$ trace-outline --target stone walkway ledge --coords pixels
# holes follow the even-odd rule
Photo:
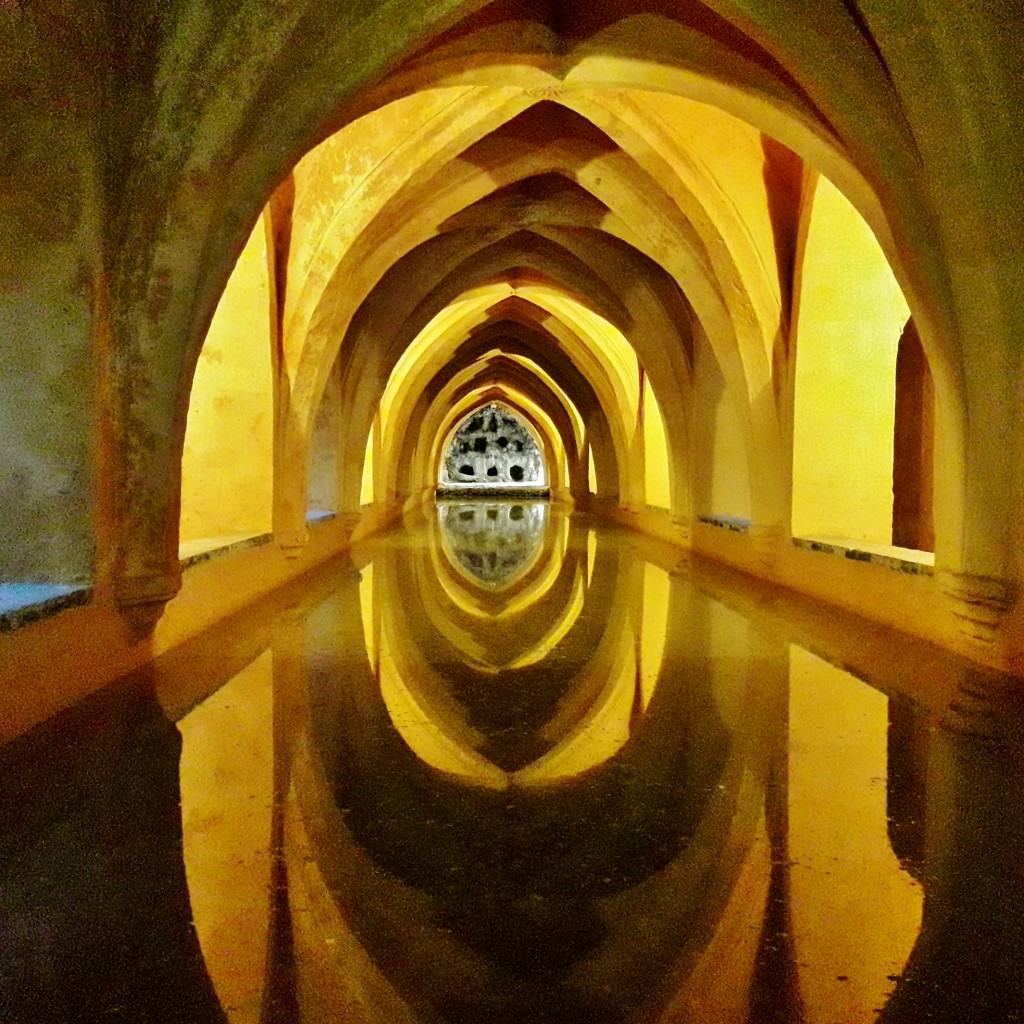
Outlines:
[[[0,583],[0,633],[12,632],[29,624],[51,616],[71,607],[88,603],[92,593],[91,587],[78,584]]]
[[[254,536],[236,535],[199,539],[181,544],[179,550],[181,568],[185,570],[199,564],[249,548],[261,546],[272,541],[274,535],[268,533]]]
[[[793,544],[799,548],[842,556],[853,560],[867,562],[912,575],[934,575],[934,553],[918,550],[845,538],[826,537],[820,538],[803,538],[793,537]]]
[[[742,518],[725,515],[698,515],[698,521],[702,523],[740,533],[748,533],[751,525],[751,520]]]

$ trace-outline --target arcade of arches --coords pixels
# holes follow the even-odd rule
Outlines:
[[[5,736],[14,736],[402,516],[414,518],[434,494],[448,440],[470,413],[497,402],[521,420],[539,443],[553,498],[1011,672],[1022,667],[1019,328],[1024,299],[1019,143],[1024,29],[1015,4],[735,0],[603,3],[422,0],[331,5],[175,2],[4,5],[0,11],[4,156],[0,205],[3,454],[0,541]]]

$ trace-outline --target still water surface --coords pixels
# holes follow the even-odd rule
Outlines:
[[[1022,1020],[1022,792],[1016,681],[985,673],[928,647],[765,589],[623,531],[604,529],[539,502],[445,503],[417,529],[384,535],[42,730],[0,752],[6,828],[0,841],[0,1021],[141,1021],[427,1024],[605,1024],[691,1022],[759,1024]]]

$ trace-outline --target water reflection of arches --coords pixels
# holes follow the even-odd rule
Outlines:
[[[165,774],[174,764],[177,744],[152,699],[128,691],[0,756],[0,783],[17,797],[0,807],[6,858],[0,866],[0,914],[75,925],[32,935],[33,948],[76,971],[96,953],[73,937],[88,910],[90,933],[138,942],[137,918],[122,912],[145,889],[147,925],[167,949],[190,949],[189,959],[143,958],[130,986],[134,1021],[171,983],[203,989],[177,853],[179,814],[185,818],[191,909],[219,995],[252,984],[249,1008],[225,1001],[228,1019],[314,1020],[327,1014],[382,1024],[422,1024],[443,1010],[448,1019],[569,1020],[795,1020],[813,1024],[834,1019],[843,989],[872,995],[892,984],[865,971],[876,952],[836,969],[833,961],[849,937],[869,947],[894,939],[894,917],[874,915],[873,886],[890,887],[886,813],[926,817],[922,852],[918,827],[893,845],[901,857],[918,858],[927,894],[921,937],[882,1019],[888,1023],[1012,1021],[1020,990],[1020,756],[1012,735],[990,733],[1018,701],[1007,681],[951,665],[918,648],[914,663],[946,686],[960,686],[956,714],[937,730],[933,713],[895,701],[805,652],[790,649],[785,630],[899,696],[902,670],[855,621],[843,636],[808,635],[798,616],[788,626],[704,570],[666,575],[672,627],[650,701],[617,754],[555,784],[495,791],[435,770],[410,750],[387,713],[363,630],[359,577],[340,564],[160,665],[159,688],[165,713],[175,718],[235,668],[249,666],[182,722],[181,798]],[[14,930],[0,953],[0,1009],[41,980],[11,957],[28,956],[27,932]],[[595,542],[582,530],[564,548],[578,575],[607,548],[612,566],[626,557],[621,535]],[[109,998],[110,972],[82,970],[81,1005]],[[836,893],[850,893],[865,925],[836,936]],[[76,822],[76,870],[63,873],[57,901],[53,865],[67,867],[67,822]],[[225,956],[224,935],[245,928],[251,963]],[[843,1021],[873,1021],[885,995],[844,1012]],[[593,870],[585,884],[571,886],[573,847]],[[165,829],[123,829],[138,807]],[[869,874],[850,885],[851,841]],[[66,1024],[69,1014],[48,1012],[44,999],[33,1021]],[[589,589],[600,589],[613,574],[595,566]],[[196,1019],[218,1020],[221,1012],[209,1000]],[[637,594],[636,573],[612,603]],[[880,776],[892,764],[888,796]],[[109,869],[131,862],[131,877]],[[110,861],[110,836],[123,839]]]
[[[818,740],[796,768],[786,768],[787,682],[794,670],[788,645],[768,638],[766,622],[745,618],[695,592],[688,577],[669,577],[670,630],[658,683],[620,751],[583,772],[537,788],[436,771],[412,749],[381,702],[371,663],[351,644],[321,660],[324,687],[337,677],[360,678],[359,721],[322,734],[338,755],[318,743],[310,752],[310,778],[325,778],[325,796],[308,795],[316,821],[333,820],[341,835],[302,836],[322,855],[345,848],[348,868],[333,867],[336,878],[355,869],[388,877],[389,897],[375,884],[372,899],[414,915],[415,950],[394,917],[396,933],[359,934],[375,966],[390,972],[405,1005],[441,1007],[451,1020],[500,1019],[520,992],[551,1010],[551,1019],[625,1020],[627,1004],[655,1019],[705,1020],[708,1012],[736,1014],[798,1006],[808,992],[815,993],[808,1021],[816,1021],[828,987],[796,962],[823,965],[828,958],[812,926],[830,894],[827,870],[803,878],[791,905],[788,846],[788,774],[797,769],[806,780],[820,771]],[[403,617],[394,634],[407,649],[424,646],[399,666],[409,676],[440,668],[457,678],[458,643],[438,647],[436,620],[410,611],[435,591],[407,584],[421,574],[410,566],[429,559],[408,549],[388,566],[374,558],[374,586],[403,587]],[[605,536],[592,556],[609,558],[607,576],[596,566],[588,591],[614,580],[622,599],[638,599],[624,548]],[[583,884],[567,903],[568,874],[560,875],[574,847],[605,880],[591,892]],[[669,830],[664,843],[641,822],[649,812]],[[888,847],[883,800],[879,826],[867,841]],[[549,968],[527,971],[527,948],[544,961],[551,942]],[[443,717],[457,700],[444,705],[429,691],[423,705]],[[515,863],[504,883],[492,873],[504,853]],[[666,810],[687,786],[698,802]],[[628,834],[653,836],[649,849],[630,845]],[[387,781],[404,770],[416,780],[407,788]],[[546,863],[538,877],[528,859],[543,849]],[[800,685],[808,700],[823,682],[813,677]],[[619,803],[615,782],[625,776],[630,799]],[[566,546],[567,557],[589,545],[583,536]],[[885,708],[885,699],[869,690],[868,706]],[[437,865],[454,866],[451,877],[430,874]],[[832,861],[818,838],[814,856]],[[609,987],[618,994],[613,1002],[596,995]],[[342,813],[326,805],[332,794],[341,801]],[[462,992],[463,1003],[445,1001],[451,991]],[[311,847],[298,845],[294,853],[309,858]],[[353,911],[349,924],[371,923]],[[413,977],[398,967],[416,961]],[[647,957],[635,963],[639,942]]]
[[[447,502],[440,505],[438,511],[442,549],[453,567],[472,582],[495,587],[507,586],[529,571],[541,552],[548,507],[542,503],[463,503]]]
[[[610,751],[628,735],[629,710],[638,699],[629,597],[635,597],[635,572],[622,572],[627,563],[613,547],[590,553],[586,531],[578,527],[562,540],[557,534],[568,526],[564,519],[546,537],[553,548],[553,576],[542,590],[527,581],[503,592],[503,607],[478,610],[457,600],[438,582],[429,550],[384,552],[374,563],[374,600],[389,611],[381,634],[380,683],[401,734],[419,751],[423,742],[436,743],[439,730],[469,758],[470,748],[487,751],[499,761],[523,769],[521,745],[538,755],[573,747],[573,738],[597,727],[593,716],[607,716],[609,703],[616,705],[615,726],[605,717],[607,743],[597,745]],[[425,719],[406,730],[397,708],[419,708]],[[393,603],[398,592],[404,594],[400,608]],[[460,770],[449,761],[448,770]]]
[[[306,793],[314,820],[341,830],[318,842],[317,857],[340,858],[368,870],[367,854],[390,881],[390,898],[375,887],[376,899],[423,910],[394,933],[379,920],[361,937],[379,964],[414,958],[420,975],[395,980],[412,1006],[432,995],[435,1007],[451,1020],[479,1019],[479,1013],[506,1013],[523,1000],[553,999],[563,1016],[575,1011],[594,1021],[621,1019],[613,1001],[599,994],[596,984],[573,985],[570,975],[587,967],[602,974],[626,952],[652,926],[617,908],[615,897],[669,869],[673,886],[685,887],[690,875],[677,860],[714,872],[718,835],[736,828],[735,800],[745,758],[736,756],[702,670],[670,674],[653,689],[646,715],[633,715],[631,734],[616,755],[554,785],[506,788],[501,792],[438,772],[416,756],[384,709],[369,662],[339,644],[327,659],[318,659],[324,688],[340,673],[360,683],[344,704],[360,711],[355,721],[335,722],[319,738],[308,767],[311,781],[323,772],[324,794]],[[611,646],[635,650],[628,609],[644,573],[623,571],[628,554],[613,543],[597,547],[595,569],[588,589],[606,608],[608,628],[582,646],[577,676],[608,667]],[[640,1001],[679,951],[680,938],[704,906],[698,891],[665,900],[675,919],[662,922],[650,963],[638,978],[630,965],[621,979],[631,1000]],[[401,664],[402,671],[429,675],[432,658],[460,672],[414,624],[427,616],[410,614],[398,628],[406,644],[429,649]],[[391,588],[417,576],[399,558],[387,569],[375,558],[373,586]],[[546,966],[540,986],[527,981],[523,972],[539,958]],[[588,850],[593,870],[581,881],[575,860],[581,850]],[[685,622],[686,586],[678,584],[675,613]],[[567,671],[571,646],[550,653]],[[441,993],[461,993],[466,1004],[454,1008]],[[405,608],[420,603],[406,582]],[[343,815],[322,802],[338,799]],[[738,816],[749,832],[752,814]],[[337,622],[341,610],[336,604],[328,615]],[[586,557],[586,536],[576,548]],[[452,869],[432,874],[432,864]],[[595,606],[580,622],[594,619]]]

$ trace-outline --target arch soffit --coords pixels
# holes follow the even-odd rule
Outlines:
[[[537,275],[529,280],[533,284],[547,284],[569,294],[581,306],[620,322],[626,317],[612,289],[589,270],[581,260],[549,240],[532,236],[529,249],[511,245],[510,236],[489,245],[487,239],[477,238],[483,263],[466,260],[425,298],[417,302],[418,294],[402,272],[408,266],[408,277],[417,278],[420,263],[437,264],[436,250],[448,241],[444,236],[433,239],[409,255],[385,276],[355,317],[351,334],[341,350],[343,397],[352,413],[347,422],[359,425],[377,405],[393,370],[424,323],[430,324],[443,317],[462,315],[457,302],[467,289],[478,288],[479,277],[520,277],[523,268],[536,270]],[[576,290],[577,280],[585,276],[602,286],[602,296],[593,287],[590,302]],[[382,338],[393,339],[386,349],[378,340]],[[514,267],[516,275],[503,274],[504,269]],[[505,294],[512,294],[512,286],[503,286]]]
[[[471,12],[460,24],[465,27],[454,43],[439,35],[374,87],[364,91],[349,108],[353,113],[375,109],[402,95],[432,87],[521,81],[524,88],[594,90],[633,89],[684,96],[720,108],[782,143],[838,185],[866,220],[880,242],[918,321],[926,317],[935,329],[936,356],[959,365],[953,298],[948,275],[935,259],[905,261],[905,253],[941,254],[935,210],[929,207],[921,181],[921,159],[907,111],[914,108],[911,79],[909,97],[886,63],[885,51],[904,42],[895,28],[890,41],[883,26],[854,21],[845,2],[818,3],[811,19],[799,5],[768,0],[741,4],[733,0],[707,0],[707,5],[730,31],[723,33],[686,25],[687,18],[629,15],[580,41],[570,42],[528,18],[505,31],[474,30]],[[673,5],[682,13],[688,5]]]
[[[733,325],[707,256],[707,247],[675,203],[657,189],[637,162],[626,151],[602,152],[592,145],[583,148],[567,146],[563,139],[531,150],[526,157],[502,147],[502,164],[488,167],[485,181],[471,181],[480,174],[476,168],[453,175],[455,165],[467,163],[464,155],[447,165],[440,177],[416,183],[422,199],[413,204],[420,222],[415,231],[407,219],[399,233],[408,236],[432,229],[481,197],[524,177],[556,171],[577,179],[581,171],[592,180],[579,182],[613,210],[624,195],[647,214],[638,218],[633,212],[622,218],[611,213],[605,226],[657,260],[658,256],[674,264],[669,268],[707,325],[709,336],[732,333]],[[327,283],[322,293],[322,309],[309,322],[319,328],[311,334],[341,339],[361,294],[344,303],[330,300],[333,291]],[[373,249],[377,248],[375,234],[364,234],[336,266],[329,280],[345,285],[346,296],[351,295],[351,275],[347,271],[351,260],[365,267]],[[303,360],[308,372],[316,370],[308,364],[328,355],[312,339]],[[626,222],[645,222],[658,237],[645,237]],[[396,212],[389,205],[398,198],[394,197],[380,209],[378,216],[385,221]],[[751,317],[742,311],[740,328],[752,329]],[[711,240],[720,251],[726,248],[717,232]],[[452,184],[452,177],[464,180],[466,190]],[[428,215],[422,210],[422,203],[435,203]],[[411,248],[412,237],[395,249]],[[763,353],[764,342],[759,336],[755,347]],[[706,215],[701,224],[711,226]],[[437,205],[443,202],[446,208],[438,210]],[[767,359],[761,358],[767,373]],[[394,243],[394,231],[388,235]]]
[[[576,366],[564,363],[566,373],[573,375],[578,372],[586,379],[594,392],[603,396],[610,415],[613,408],[626,410],[635,405],[635,380],[621,380],[622,371],[586,341],[587,323],[566,326],[563,311],[552,305],[549,295],[544,291],[534,294],[531,285],[515,295],[509,285],[498,284],[480,288],[465,298],[459,306],[447,306],[434,332],[429,324],[420,335],[428,335],[421,351],[407,349],[402,361],[392,368],[392,378],[402,380],[402,390],[420,390],[437,370],[452,358],[456,350],[469,335],[488,330],[493,323],[508,320],[537,325],[533,337],[549,342],[538,346],[540,352],[550,345],[565,352]]]
[[[173,490],[175,431],[183,433],[191,379],[200,346],[228,270],[272,188],[301,154],[362,107],[369,110],[378,75],[424,55],[445,30],[486,5],[483,1],[413,0],[392,7],[389,17],[354,17],[340,34],[334,21],[302,5],[271,34],[246,22],[256,16],[243,11],[217,39],[215,25],[198,34],[185,14],[171,27],[156,57],[158,72],[171,86],[158,92],[145,145],[160,159],[140,161],[121,198],[125,213],[115,248],[135,254],[118,267],[112,284],[114,317],[132,356],[124,364],[147,367],[154,397],[143,400],[144,388],[128,389],[120,417],[126,424],[147,425],[139,437],[167,430],[172,441],[149,452],[136,447],[139,465],[122,486],[124,504],[150,511],[154,526],[133,542],[132,522],[118,529],[123,576],[161,572],[167,567],[143,549],[149,541],[162,550],[157,533],[175,538],[157,506],[168,486]],[[880,201],[819,114],[741,52],[694,32],[680,59],[654,59],[647,43],[638,54],[635,39],[650,38],[661,47],[660,33],[638,34],[623,22],[623,46],[605,32],[567,50],[578,59],[571,76],[574,85],[622,85],[622,75],[609,72],[608,63],[618,61],[650,77],[650,86],[697,97],[704,88],[715,105],[736,111],[753,124],[777,121],[777,130],[766,129],[836,182],[871,224],[900,279],[928,351],[961,382],[955,318],[941,247],[918,173],[881,175],[903,190],[900,197],[885,197],[886,218]],[[777,3],[777,20],[772,23],[770,0],[744,5],[745,15],[734,0],[712,0],[714,8],[738,26],[753,9],[763,23],[757,37],[785,42],[801,32],[801,8]],[[843,71],[823,69],[819,51],[780,45],[772,50],[789,53],[785,63],[819,94],[843,93],[833,79]],[[888,118],[860,118],[856,161],[866,168],[875,134]],[[908,252],[922,256],[909,284],[891,243],[890,221]],[[127,310],[160,310],[159,322],[135,322]],[[273,92],[278,98],[269,116],[261,116],[257,105]],[[307,51],[314,55],[297,74],[288,63]],[[850,19],[837,0],[827,5],[830,18]],[[851,64],[846,46],[836,48],[836,65]],[[200,69],[202,74],[170,75],[173,65]],[[459,61],[469,76],[487,60]],[[202,194],[194,186],[175,188],[175,182],[204,182]],[[443,78],[429,68],[424,79],[435,85]],[[245,39],[246,60],[239,61],[239,40]],[[862,41],[852,37],[857,54],[863,54]],[[235,107],[226,112],[223,98],[231,97]]]
[[[601,414],[601,406],[593,389],[568,358],[547,346],[534,344],[534,332],[516,322],[502,322],[495,324],[494,329],[466,340],[456,351],[451,359],[428,384],[423,393],[425,402],[432,402],[435,394],[456,373],[485,359],[504,357],[526,367],[550,389],[561,397],[562,403],[570,413],[573,426],[572,436],[574,450],[578,452],[582,445],[582,425],[584,418],[594,413]],[[561,375],[564,368],[566,376]]]
[[[541,236],[514,229],[498,241],[477,237],[478,248],[449,262],[439,249],[448,239],[442,236],[424,244],[393,267],[358,310],[341,350],[345,378],[351,383],[361,376],[367,364],[363,346],[372,347],[375,376],[387,378],[412,340],[462,296],[477,288],[503,279],[513,288],[523,269],[535,271],[538,279],[526,279],[531,283],[545,283],[570,295],[575,301],[624,330],[630,321],[613,288],[573,253]],[[438,268],[446,274],[421,297],[421,292],[428,286],[418,283],[424,265]]]
[[[463,315],[447,324],[443,334],[430,345],[426,358],[420,361],[418,368],[400,372],[403,393],[412,395],[422,393],[429,385],[430,379],[448,363],[459,346],[467,336],[485,329],[493,321],[520,320],[542,326],[543,332],[539,337],[551,337],[559,348],[565,351],[598,399],[603,419],[609,423],[614,433],[623,433],[622,443],[626,444],[625,423],[636,408],[635,380],[623,381],[620,369],[581,338],[576,327],[565,326],[560,310],[552,310],[543,305],[547,296],[530,297],[528,301],[518,296],[509,296],[495,303],[487,294],[464,311]],[[396,420],[394,429],[400,429],[404,424]]]
[[[526,389],[524,373],[537,382],[535,387],[553,395],[559,407],[564,410],[566,430],[559,430],[566,450],[577,456],[581,448],[581,424],[585,416],[593,415],[597,405],[590,396],[583,395],[585,404],[579,405],[579,396],[571,396],[550,373],[543,361],[500,347],[485,345],[482,349],[457,364],[447,364],[429,382],[428,386],[417,395],[410,394],[399,420],[407,426],[413,422],[424,422],[431,409],[441,408],[454,382],[463,381],[485,372],[497,377],[507,371],[509,380],[519,381],[521,387]],[[393,434],[396,438],[408,436],[409,432],[396,425]]]
[[[639,353],[656,387],[689,386],[690,339],[688,308],[673,281],[649,281],[648,273],[663,274],[656,265],[646,263],[641,274],[621,296],[586,266],[581,255],[588,241],[597,248],[604,243],[601,235],[583,241],[571,233],[551,239],[516,230],[496,243],[478,238],[479,249],[450,273],[421,302],[406,275],[399,272],[409,265],[408,277],[417,279],[420,263],[436,264],[437,244],[446,241],[442,236],[425,244],[392,268],[356,315],[339,357],[343,362],[342,385],[346,406],[354,410],[374,408],[401,354],[419,332],[470,289],[490,283],[489,277],[511,280],[513,290],[524,269],[536,270],[541,279],[525,278],[523,283],[548,285],[567,293],[580,305],[596,313],[627,334],[627,340],[644,342]],[[629,280],[629,263],[613,246],[607,247],[617,283]],[[646,331],[637,321],[642,308],[650,308],[655,319]],[[593,281],[589,300],[579,292],[584,283]],[[665,344],[672,336],[679,336],[679,346]],[[392,339],[391,345],[381,345],[380,338]],[[651,292],[655,302],[642,302]],[[660,369],[667,362],[672,371]],[[594,295],[600,285],[603,294]]]
[[[535,361],[531,352],[509,352],[502,338],[501,348],[492,348],[486,345],[471,359],[467,359],[460,367],[448,366],[436,377],[416,404],[416,410],[412,421],[426,423],[431,410],[439,410],[443,413],[448,394],[466,380],[475,380],[484,376],[498,378],[532,396],[555,424],[562,447],[566,453],[571,469],[580,460],[582,451],[582,424],[597,417],[600,423],[603,417],[593,401],[583,408],[582,414],[577,404],[546,371],[542,361]],[[428,430],[419,433],[422,444],[427,445],[435,435]],[[435,453],[440,453],[445,446],[439,442]],[[554,401],[547,401],[549,394]]]
[[[493,402],[503,405],[528,426],[535,437],[547,463],[549,485],[555,490],[559,489],[566,465],[572,466],[573,459],[563,443],[563,432],[570,418],[555,394],[544,387],[539,380],[526,372],[515,374],[507,367],[483,365],[468,368],[453,378],[432,405],[424,419],[424,429],[415,437],[395,438],[398,447],[393,464],[396,468],[396,489],[400,489],[403,479],[413,494],[417,488],[429,489],[436,484],[438,466],[458,424],[475,411]]]
[[[685,302],[672,281],[652,282],[646,272],[629,289],[623,300],[633,309],[624,311],[632,327],[628,333],[643,357],[651,361],[647,369],[657,396],[672,393],[669,389],[689,391],[688,337],[683,344],[666,346],[665,341],[687,324]],[[374,345],[377,338],[393,336],[395,322],[415,300],[411,297],[396,314],[393,303],[388,304],[388,296],[411,294],[405,283],[389,274],[360,311],[353,326],[358,335],[342,351],[348,357],[350,372],[345,375],[346,406],[353,413],[345,421],[351,425],[353,451],[362,458],[368,421],[376,407],[395,363],[375,364],[372,372],[366,373],[366,360],[357,357],[361,345]],[[413,323],[451,302],[460,286],[473,280],[477,273],[495,272],[500,266],[543,265],[544,270],[559,270],[549,264],[570,245],[586,248],[585,241],[570,234],[550,246],[547,262],[536,259],[534,250],[522,256],[508,245],[511,236],[488,246],[480,239],[481,251],[500,258],[503,264],[460,265],[460,275],[448,275],[443,291],[432,293],[428,306],[419,305]],[[685,463],[687,425],[686,402],[665,401],[661,401],[673,457]],[[644,259],[626,246],[598,236],[593,244],[607,247],[615,281],[628,280],[629,258]],[[410,331],[408,318],[404,329],[397,332],[396,349],[405,344]],[[643,308],[651,308],[653,320],[645,329]],[[457,358],[449,350],[440,359]],[[405,261],[420,258],[418,250]],[[376,389],[366,385],[380,380]],[[379,344],[374,350],[376,360],[379,355]],[[671,313],[664,307],[672,301]]]
[[[397,398],[404,396],[412,398],[429,388],[431,377],[453,357],[452,353],[474,328],[489,323],[488,316],[498,315],[501,299],[510,297],[511,288],[501,285],[496,296],[490,293],[496,289],[486,290],[447,321],[443,335],[438,339],[433,339],[423,358],[413,359],[396,374],[394,366],[388,366],[389,379],[402,381],[400,389],[392,385],[392,393]],[[381,400],[388,387],[383,383],[376,389],[367,388],[366,379],[360,372],[347,378],[350,384],[358,383],[359,387],[346,387],[345,394],[352,404],[342,440],[343,449],[352,454],[352,459],[344,459],[344,465],[354,460],[361,462],[371,421],[379,408],[388,409],[390,421],[407,424],[412,413],[402,401],[397,402],[394,417],[390,412],[394,399]],[[593,354],[586,357],[583,346],[570,332],[562,331],[561,344],[568,344],[577,357],[577,366],[556,347],[549,344],[536,344],[537,351],[550,365],[552,376],[584,381],[586,377],[579,365],[595,364]],[[535,324],[547,318],[548,328],[559,326],[549,314],[538,312],[529,322]],[[533,307],[520,302],[516,307],[520,317]],[[580,394],[580,400],[586,401],[586,396],[595,392],[589,384]],[[551,332],[538,327],[533,337],[548,337]],[[369,379],[383,379],[383,374],[368,374]]]
[[[414,484],[414,475],[419,474],[425,486],[436,479],[436,469],[443,454],[445,438],[451,435],[455,425],[474,408],[493,400],[503,402],[528,419],[544,442],[542,448],[552,470],[550,481],[553,487],[560,487],[564,468],[568,466],[571,489],[578,487],[580,480],[580,453],[574,446],[573,418],[565,403],[566,399],[527,368],[510,359],[498,357],[471,365],[451,377],[425,412],[422,429],[415,438],[408,436],[395,438],[400,447],[394,462],[403,478]]]
[[[669,91],[713,103],[778,138],[833,178],[864,214],[889,253],[887,224],[872,208],[878,200],[864,184],[851,186],[851,178],[860,178],[828,122],[800,91],[735,47],[667,18],[656,18],[657,32],[644,34],[643,56],[637,55],[635,20],[625,19],[568,48],[554,37],[548,53],[525,54],[515,62],[536,73],[524,86],[567,82],[582,88],[622,88],[625,84]],[[467,59],[472,50],[444,53],[442,33],[487,5],[481,2],[449,3],[403,4],[388,34],[399,24],[407,29],[387,45],[372,44],[362,60],[352,62],[350,50],[358,37],[360,48],[374,35],[369,20],[342,45],[326,48],[321,61],[328,63],[345,51],[344,75],[323,75],[319,64],[313,90],[305,77],[296,75],[290,84],[298,103],[278,103],[277,109],[291,113],[270,119],[251,134],[250,146],[260,148],[270,137],[296,139],[289,144],[264,147],[278,157],[273,171],[253,169],[259,179],[276,180],[283,171],[275,166],[316,143],[316,138],[395,98],[452,81],[455,67],[444,68],[443,61],[451,56],[462,69],[464,82],[478,79],[490,63],[499,73],[492,76],[508,82],[509,55],[518,48],[508,46]],[[205,120],[201,129],[191,134],[193,150],[178,162],[187,169],[222,148],[223,124],[197,103]],[[787,11],[786,21],[768,25],[764,11],[759,11],[759,42],[772,41],[772,52],[806,53],[806,47],[782,45],[800,36],[799,19]],[[826,73],[817,51],[812,61],[789,54],[784,63],[798,79],[813,84]],[[726,21],[750,32],[748,4],[740,11],[735,3],[720,0],[712,5]],[[397,60],[395,73],[366,89],[374,60],[385,61],[384,53]],[[275,34],[275,45],[283,49],[283,40],[309,33],[312,21],[304,19]],[[177,111],[183,97],[167,92],[155,124]],[[846,66],[850,52],[863,53],[863,40],[850,36],[852,46],[837,53],[836,65]],[[167,54],[188,48],[184,36],[168,44]],[[887,120],[874,118],[864,138],[871,138]],[[831,83],[820,83],[810,93],[832,96]],[[832,18],[848,21],[835,2],[828,6]],[[262,53],[257,57],[269,68],[278,57]],[[209,259],[209,273],[216,277],[221,264]],[[924,324],[923,311],[914,308],[916,320]],[[254,190],[248,172],[241,183]],[[407,32],[414,23],[425,30]],[[288,125],[276,123],[287,115]],[[182,398],[187,406],[187,383]]]
[[[523,407],[524,400],[532,403],[533,411],[528,413],[546,441],[545,455],[552,465],[580,460],[571,399],[554,384],[537,374],[534,369],[498,352],[484,356],[458,369],[449,367],[433,389],[432,399],[421,399],[418,420],[422,428],[417,431],[396,430],[390,435],[394,447],[391,463],[395,468],[395,479],[408,478],[411,459],[416,455],[423,460],[421,471],[429,475],[443,452],[443,440],[461,418],[454,413],[466,395],[477,395],[481,404],[486,404],[487,399],[479,395],[507,393],[517,396],[516,408]],[[542,430],[537,414],[542,413],[546,422]],[[511,399],[500,399],[508,404]]]

